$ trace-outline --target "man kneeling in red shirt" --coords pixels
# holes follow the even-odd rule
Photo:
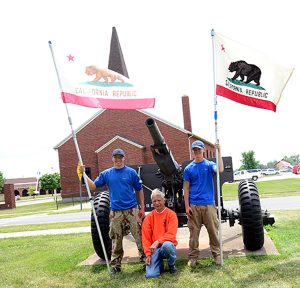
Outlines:
[[[175,212],[165,206],[165,195],[158,189],[154,189],[151,195],[151,199],[154,209],[154,210],[149,213],[144,220],[142,226],[142,241],[144,252],[146,256],[146,278],[158,277],[163,269],[163,259],[167,259],[170,273],[174,273],[179,272],[175,266],[176,256],[176,246],[178,243],[176,239],[176,235],[178,227],[178,220]]]

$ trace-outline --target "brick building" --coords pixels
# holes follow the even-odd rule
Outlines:
[[[13,184],[14,186],[14,190],[15,196],[20,195],[21,197],[24,196],[28,196],[28,192],[30,187],[32,186],[36,187],[38,179],[35,177],[26,177],[24,178],[15,178],[7,179],[5,180],[5,184]]]
[[[281,160],[274,164],[274,167],[281,171],[290,171],[288,172],[292,171],[293,165],[288,161],[284,159],[281,159]]]
[[[118,147],[124,149],[126,156],[126,165],[137,165],[155,163],[149,146],[154,142],[145,124],[146,119],[151,118],[155,119],[156,123],[162,134],[176,161],[180,164],[187,160],[191,159],[190,146],[193,141],[199,139],[205,143],[205,156],[208,158],[215,157],[214,145],[206,140],[193,134],[192,129],[188,96],[183,96],[182,100],[184,128],[178,127],[162,119],[142,110],[101,110],[75,131],[83,162],[87,169],[89,175],[93,180],[98,175],[100,171],[112,166],[111,153],[113,149]],[[78,177],[76,171],[78,160],[72,135],[70,135],[54,147],[58,152],[61,181],[61,195],[64,200],[73,197],[78,197],[80,188]]]

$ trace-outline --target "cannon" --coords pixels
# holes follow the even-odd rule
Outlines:
[[[193,160],[188,160],[181,164],[177,163],[172,154],[154,119],[149,117],[145,122],[153,141],[150,147],[155,164],[133,165],[132,168],[136,169],[143,182],[145,197],[145,212],[153,210],[150,197],[151,191],[156,188],[160,188],[165,195],[166,201],[166,206],[173,210],[177,214],[179,228],[187,224],[187,217],[185,211],[183,188],[183,174],[184,168]],[[222,185],[226,182],[233,182],[233,170],[231,157],[222,157],[224,164],[224,170],[220,175],[220,200],[221,222],[229,222],[230,227],[234,226],[236,219],[242,227],[243,241],[247,250],[254,251],[260,249],[264,244],[264,233],[263,226],[268,224],[273,225],[276,221],[269,211],[261,209],[259,194],[257,187],[254,181],[248,180],[241,181],[238,186],[238,190],[239,208],[233,209],[226,209],[224,206],[222,192]],[[108,236],[109,226],[109,197],[108,192],[102,192],[94,199],[94,206],[101,230],[108,257],[110,258],[111,254],[111,241]],[[93,244],[96,252],[100,258],[104,259],[104,255],[99,238],[94,217],[92,214],[91,219],[91,227]],[[214,177],[215,197],[217,205],[217,195],[216,186],[217,177]],[[216,161],[214,158],[208,160]]]
[[[185,212],[184,200],[183,195],[183,174],[182,166],[177,163],[174,158],[171,152],[159,130],[156,123],[153,118],[148,118],[145,123],[150,133],[154,143],[150,147],[153,157],[158,166],[158,169],[155,175],[160,179],[161,179],[161,183],[157,183],[157,187],[160,187],[162,191],[165,195],[166,201],[166,206],[170,208],[176,212],[178,218],[178,222],[180,227],[187,223],[187,218]]]
[[[220,190],[221,222],[229,222],[230,227],[234,226],[236,219],[242,227],[243,241],[246,249],[253,251],[260,249],[264,243],[264,236],[263,225],[273,225],[276,221],[269,211],[261,209],[260,200],[258,190],[254,181],[246,180],[240,182],[238,188],[239,208],[233,209],[226,209],[224,206],[222,192],[222,185],[226,182],[233,182],[233,178],[232,157],[222,157],[224,164],[224,172],[220,174]],[[166,198],[166,206],[174,210],[177,214],[179,226],[182,226],[187,223],[187,217],[185,213],[183,189],[183,170],[191,161],[190,159],[180,165],[176,162],[157,125],[153,118],[148,118],[145,123],[153,140],[153,144],[150,147],[155,161],[158,167],[156,175],[160,180],[161,184],[160,186],[152,180],[152,190],[156,187],[160,187]],[[216,186],[217,177],[214,177],[215,197],[217,205],[217,193]],[[210,159],[215,162],[215,158]]]

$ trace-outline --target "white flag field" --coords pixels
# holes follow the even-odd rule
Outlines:
[[[242,104],[250,106],[274,111],[275,112],[283,91],[294,70],[293,68],[286,68],[276,63],[272,60],[267,55],[243,45],[215,32],[215,37],[216,85],[216,94]]]
[[[49,46],[51,51],[57,74],[61,91],[61,97],[64,103],[68,103],[92,108],[115,109],[138,109],[153,108],[155,104],[155,98],[150,96],[145,96],[131,80],[120,74],[107,68],[106,66],[100,66],[96,57],[90,59],[89,55],[78,54],[73,51],[60,48],[54,51],[52,44],[49,40]]]

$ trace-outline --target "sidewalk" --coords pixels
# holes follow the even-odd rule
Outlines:
[[[66,207],[59,210],[60,211],[66,211],[77,210],[81,208],[80,203],[78,204],[76,204],[73,206]],[[82,205],[82,209],[92,209],[91,207],[91,203],[89,202],[83,202]]]
[[[22,225],[26,225],[42,223],[66,222],[86,220],[90,220],[91,210],[91,206],[90,202],[83,202],[82,205],[82,211],[75,211],[72,213],[72,210],[80,210],[80,203],[67,207],[61,208],[58,210],[49,210],[41,212],[37,212],[29,213],[25,212],[23,216],[22,213],[17,214],[16,217],[10,217],[8,216],[15,215],[12,210],[12,214],[6,214],[8,218],[0,218],[0,226]],[[63,213],[69,210],[71,213]]]
[[[19,232],[5,233],[0,233],[0,239],[10,238],[21,237],[37,236],[54,235],[70,234],[81,233],[90,233],[92,228],[88,227],[77,227],[75,228],[53,229],[44,230],[28,231]]]

